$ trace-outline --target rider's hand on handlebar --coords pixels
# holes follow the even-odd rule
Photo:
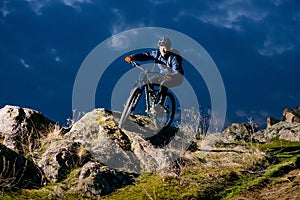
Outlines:
[[[126,56],[125,59],[125,61],[129,63],[130,62],[132,61],[132,57],[130,56]]]
[[[170,74],[166,74],[165,76],[167,79],[171,79],[171,75]]]

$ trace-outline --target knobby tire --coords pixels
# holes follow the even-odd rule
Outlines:
[[[161,128],[165,127],[170,126],[173,120],[174,119],[176,106],[175,105],[175,99],[173,95],[169,92],[167,92],[165,100],[164,105],[167,104],[168,104],[169,109],[171,109],[168,117],[167,121],[163,122],[163,124],[161,124],[158,120],[158,118],[155,118],[154,121],[155,125],[157,128]]]
[[[139,88],[134,88],[131,93],[126,103],[120,118],[119,123],[119,128],[123,128],[126,121],[134,109],[138,102],[142,93],[142,90]]]

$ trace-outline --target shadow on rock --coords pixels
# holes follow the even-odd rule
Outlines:
[[[179,130],[179,129],[175,127],[169,126],[170,127],[165,127],[161,129],[158,133],[150,137],[146,138],[153,146],[158,147],[162,147],[169,144],[170,142],[177,133]]]

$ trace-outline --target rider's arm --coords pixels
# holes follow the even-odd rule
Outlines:
[[[182,58],[180,56],[174,55],[171,60],[171,63],[170,63],[173,73],[171,75],[179,74],[183,75],[184,73],[182,65]]]
[[[157,53],[159,52],[155,51],[150,51],[152,52],[140,53],[139,53],[131,55],[130,56],[133,61],[144,61],[155,60],[157,56]]]

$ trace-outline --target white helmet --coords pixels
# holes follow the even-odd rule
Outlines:
[[[160,46],[164,46],[168,49],[172,48],[171,47],[171,41],[168,37],[164,37],[159,40],[157,45]]]

